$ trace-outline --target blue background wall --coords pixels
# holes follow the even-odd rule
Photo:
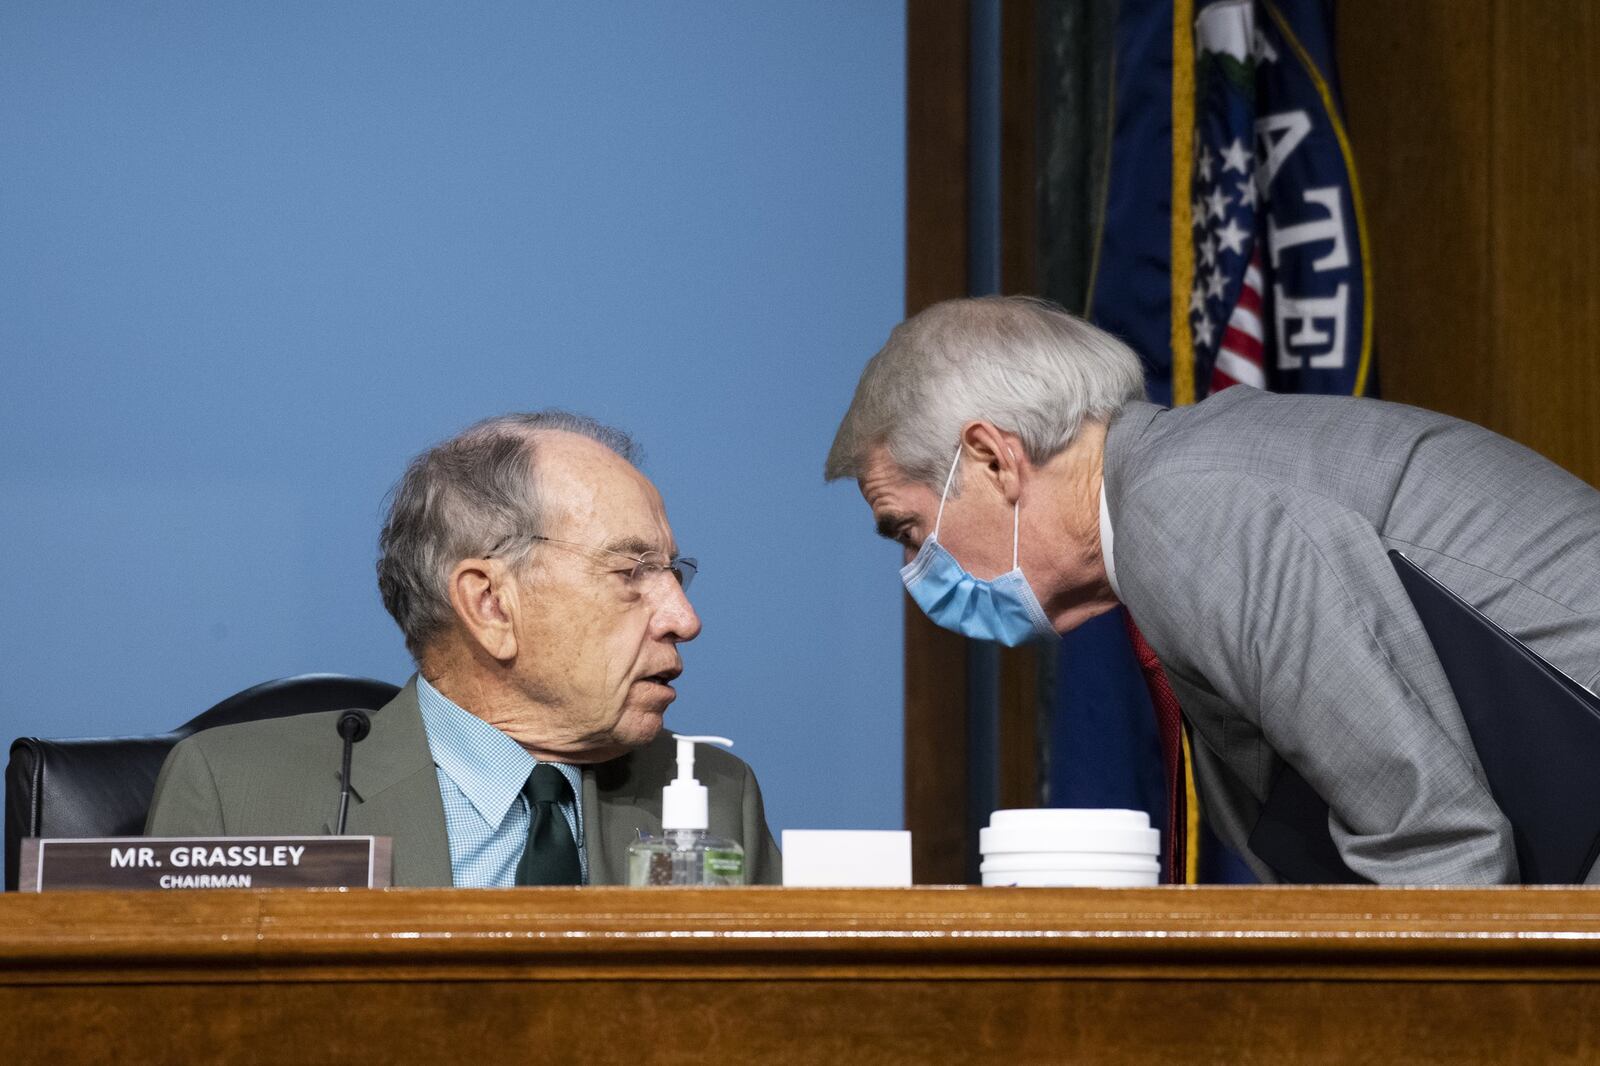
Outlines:
[[[703,561],[694,597],[704,621],[668,725],[731,735],[763,778],[773,828],[901,825],[900,610],[896,549],[869,536],[869,515],[852,488],[821,484],[822,457],[862,364],[901,314],[903,273],[903,5],[896,0],[813,3],[10,3],[0,9],[0,724],[4,736],[110,734],[165,729],[250,683],[323,669],[403,680],[410,664],[375,591],[372,566],[383,495],[413,453],[477,418],[506,410],[562,405],[617,423],[640,438],[684,550]]]

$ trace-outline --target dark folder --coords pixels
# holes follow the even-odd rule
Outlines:
[[[1511,823],[1522,883],[1581,883],[1600,853],[1600,698],[1561,673],[1401,554],[1391,550],[1390,557],[1437,654],[1458,703],[1496,804]],[[1286,882],[1339,883],[1360,880],[1343,862],[1327,830],[1327,804],[1292,767],[1282,766],[1248,841],[1252,851]]]
[[[1600,850],[1600,699],[1552,666],[1401,554],[1391,550],[1390,557],[1429,636],[1455,694],[1494,799],[1511,824],[1523,883],[1582,883]]]

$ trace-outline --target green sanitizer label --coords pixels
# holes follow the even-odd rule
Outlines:
[[[726,850],[709,850],[705,851],[704,870],[707,879],[726,879],[743,877],[743,853]]]

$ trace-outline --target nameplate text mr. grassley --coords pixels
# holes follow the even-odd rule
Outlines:
[[[156,855],[156,849],[147,845],[110,849],[110,864],[113,868],[122,867],[157,868],[168,866],[180,868],[248,868],[298,866],[305,851],[304,845],[250,845],[210,846],[182,845],[168,848],[164,859]],[[159,879],[161,888],[230,887],[251,888],[252,874],[231,872],[227,874],[165,874]]]

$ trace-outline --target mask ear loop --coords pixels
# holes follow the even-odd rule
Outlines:
[[[935,528],[930,539],[937,540],[939,531],[942,524],[942,515],[948,495],[959,460],[962,445],[958,444],[944,487],[937,515]]]
[[[1013,541],[1013,564],[1012,571],[1019,570],[1019,535],[1020,513],[1020,495],[1014,506]],[[1008,454],[1011,454],[1014,462],[1014,455],[1008,448]]]
[[[1020,510],[1020,499],[1014,507],[1013,540],[1013,572],[1019,568],[1019,532]]]

